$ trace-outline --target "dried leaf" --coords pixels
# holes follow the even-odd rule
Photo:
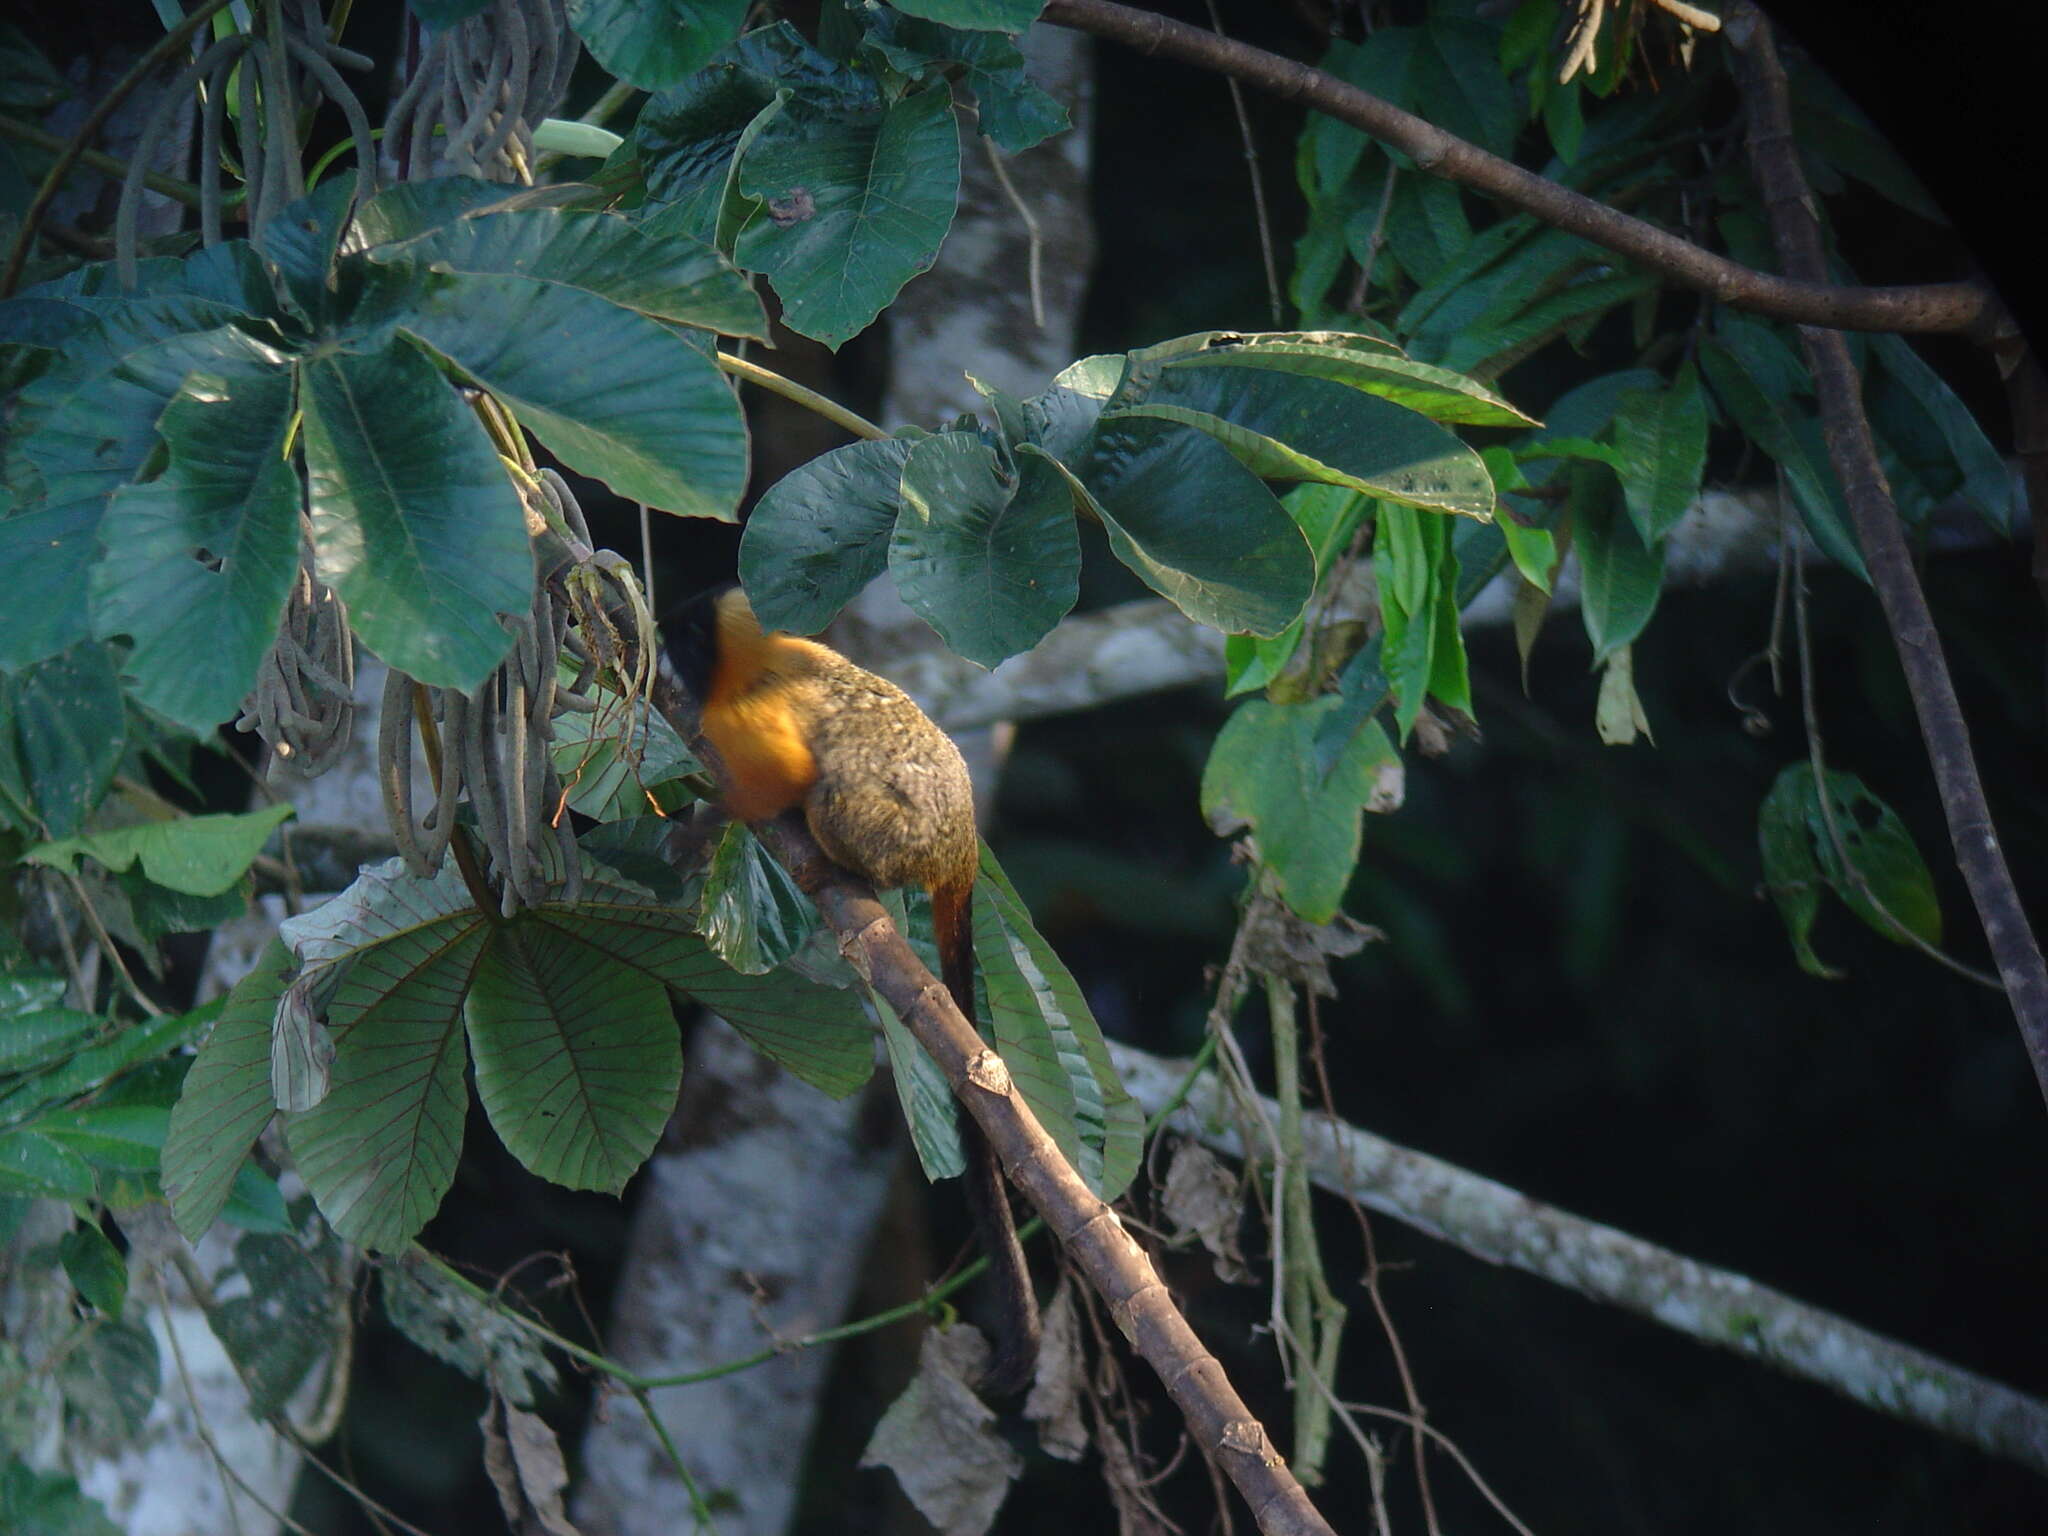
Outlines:
[[[1357,953],[1365,944],[1385,937],[1380,930],[1361,923],[1340,912],[1329,924],[1311,923],[1274,898],[1263,893],[1255,896],[1242,921],[1246,929],[1246,955],[1253,970],[1287,979],[1327,998],[1338,995],[1328,969],[1328,959]]]
[[[1237,1236],[1242,1213],[1241,1186],[1215,1155],[1193,1140],[1181,1141],[1170,1164],[1162,1196],[1165,1212],[1174,1225],[1176,1242],[1196,1235],[1212,1255],[1217,1276],[1228,1284],[1251,1284],[1255,1278],[1245,1264]]]
[[[579,1536],[577,1529],[566,1517],[562,1496],[569,1480],[558,1439],[549,1425],[537,1415],[507,1403],[493,1393],[480,1424],[485,1438],[485,1467],[496,1490],[509,1527],[520,1532],[542,1532],[549,1536]]]
[[[981,1536],[992,1524],[1011,1482],[1021,1471],[1023,1458],[991,1429],[997,1415],[976,1396],[969,1384],[983,1374],[989,1353],[987,1341],[971,1326],[960,1324],[947,1329],[930,1329],[923,1340],[917,1377],[884,1414],[862,1456],[861,1465],[889,1467],[911,1501],[942,1536]]]
[[[1089,1437],[1083,1419],[1085,1368],[1078,1317],[1069,1281],[1063,1278],[1053,1299],[1044,1312],[1035,1380],[1024,1404],[1024,1416],[1038,1425],[1039,1444],[1050,1456],[1069,1462],[1079,1461],[1085,1453]]]
[[[1623,646],[1607,657],[1596,707],[1596,728],[1602,742],[1611,746],[1632,744],[1639,735],[1654,744],[1650,726],[1632,682],[1632,660],[1630,647]]]

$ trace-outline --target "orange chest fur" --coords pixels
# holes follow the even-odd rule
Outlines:
[[[701,729],[723,760],[726,810],[741,821],[764,820],[801,805],[819,776],[815,759],[793,712],[779,698],[713,697],[702,713]]]

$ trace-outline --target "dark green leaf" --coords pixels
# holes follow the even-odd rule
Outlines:
[[[740,543],[739,574],[762,625],[799,634],[818,632],[887,565],[890,534],[899,512],[901,471],[913,445],[905,439],[857,442],[828,452],[788,473],[763,495],[748,518]]]
[[[71,88],[39,46],[19,28],[10,23],[0,24],[0,108],[40,112],[71,94]]]
[[[396,859],[359,879],[356,899],[339,898],[287,926],[286,935],[303,963],[353,954],[326,1010],[337,1045],[329,1090],[312,1109],[284,1115],[287,1140],[300,1173],[336,1232],[363,1247],[400,1250],[430,1218],[453,1179],[462,1136],[466,1055],[460,1013],[489,932],[455,876],[424,883],[407,876]]]
[[[646,181],[652,213],[660,228],[727,249],[719,226],[729,198],[736,198],[736,159],[781,111],[774,81],[727,59],[716,63],[645,105],[629,142]]]
[[[1031,25],[1043,7],[1044,0],[896,0],[897,8],[911,15],[954,27],[1017,33]]]
[[[195,1242],[222,1212],[252,1144],[273,1113],[269,1073],[271,1023],[293,967],[292,957],[281,940],[273,940],[231,994],[187,1075],[177,1105],[173,1108],[161,1162],[163,1187],[181,1232]]]
[[[532,561],[519,501],[482,427],[428,360],[396,339],[375,357],[332,352],[303,363],[305,447],[315,548],[321,574],[346,600],[353,629],[382,659],[426,683],[472,690],[497,666],[512,642],[497,615],[526,612],[532,601]]]
[[[867,326],[910,278],[932,266],[952,220],[959,182],[959,143],[948,89],[941,83],[869,112],[819,107],[798,96],[765,128],[739,165],[739,189],[764,207],[740,234],[734,255],[743,267],[768,274],[784,304],[784,323],[835,348]]]
[[[1020,29],[964,30],[903,13],[920,9],[908,6],[870,10],[865,16],[865,45],[901,73],[922,79],[946,62],[963,64],[963,82],[975,94],[979,130],[1006,153],[1016,154],[1069,127],[1068,109],[1030,81],[1017,40],[1002,34]]]
[[[943,1073],[879,993],[864,987],[881,1026],[899,1103],[922,1169],[928,1181],[954,1177],[966,1170],[966,1153],[959,1132],[959,1109]],[[903,929],[901,892],[889,892],[882,897]]]
[[[1537,423],[1493,390],[1459,373],[1413,360],[1376,338],[1331,332],[1261,334],[1221,339],[1188,365],[1252,367],[1326,379],[1381,397],[1437,421],[1464,425],[1533,426]]]
[[[598,63],[611,75],[648,91],[664,90],[681,82],[734,39],[748,9],[747,0],[594,0],[571,0],[569,11],[572,26]]]
[[[38,1472],[12,1456],[0,1461],[0,1528],[26,1536],[124,1536],[98,1503],[82,1494],[73,1478],[65,1474]]]
[[[766,339],[766,322],[760,301],[741,274],[709,245],[679,233],[658,235],[619,216],[542,207],[472,213],[370,253],[373,261],[415,263],[435,272],[474,276],[515,276],[560,286],[656,318],[727,334]]]
[[[357,187],[355,180],[334,177],[278,211],[258,231],[253,242],[278,275],[287,304],[302,319],[318,326],[332,318],[336,307],[335,263],[348,225]]]
[[[1313,587],[1313,557],[1297,526],[1258,478],[1209,435],[1149,417],[1127,416],[1102,421],[1092,438],[1092,452],[1078,471],[1119,559],[1195,621],[1223,630],[1268,635],[1279,633],[1299,614]]]
[[[0,1019],[0,1073],[15,1073],[35,1069],[69,1054],[75,1045],[101,1028],[101,1020],[97,1015],[67,1008],[36,1008],[6,1012]]]
[[[902,474],[903,508],[889,546],[889,563],[899,594],[955,652],[986,668],[1036,645],[1072,607],[1078,595],[1080,556],[1070,484],[1050,459],[1038,452],[1019,453],[1010,469],[974,433],[946,432],[918,441],[909,452]]]
[[[629,706],[619,694],[605,690],[595,693],[599,708],[592,713],[566,712],[555,718],[551,757],[570,806],[575,812],[607,822],[647,812],[649,791],[703,769],[682,742],[674,727],[642,697]]]
[[[528,917],[497,931],[476,972],[465,1009],[479,1095],[506,1147],[534,1174],[571,1187],[618,1193],[653,1149],[676,1101],[682,1066],[678,1033],[664,987],[644,972],[617,966],[607,953]]]
[[[2013,476],[1969,409],[1902,336],[1882,335],[1871,338],[1883,376],[1895,382],[1934,426],[1952,458],[1961,481],[1960,490],[1994,531],[2008,537],[2018,534],[2022,503],[2014,496]]]
[[[1326,923],[1335,916],[1356,865],[1360,842],[1360,818],[1379,766],[1396,758],[1383,730],[1368,718],[1356,724],[1327,775],[1318,764],[1317,736],[1323,721],[1344,708],[1340,696],[1326,696],[1307,703],[1282,705],[1255,698],[1240,707],[1220,732],[1204,771],[1201,795],[1204,815],[1221,834],[1248,825],[1257,837],[1260,861],[1271,871],[1288,906],[1310,922]]]
[[[254,1233],[273,1235],[290,1232],[293,1228],[282,1193],[276,1181],[256,1168],[253,1164],[245,1162],[235,1174],[227,1200],[220,1213],[220,1219],[227,1224]]]
[[[429,29],[442,30],[489,8],[493,0],[407,0],[408,6]]]
[[[1620,477],[1629,514],[1644,544],[1654,546],[1698,498],[1705,463],[1708,429],[1706,406],[1695,367],[1689,362],[1681,366],[1668,389],[1629,392],[1619,401],[1613,424]]]
[[[105,1448],[130,1445],[140,1433],[157,1395],[161,1370],[155,1338],[146,1328],[111,1320],[92,1329],[77,1348],[64,1357],[57,1376],[69,1412],[89,1440]]]
[[[111,869],[125,871],[139,859],[147,878],[172,890],[199,896],[215,896],[232,888],[250,866],[274,829],[295,813],[289,803],[280,803],[258,812],[196,816],[131,825],[32,847],[23,857],[69,871],[80,855],[89,856]]]
[[[167,1132],[170,1111],[167,1106],[138,1103],[116,1103],[53,1111],[39,1118],[31,1128],[74,1151],[95,1167],[116,1172],[156,1172]]]
[[[717,955],[736,971],[759,976],[777,968],[801,946],[818,922],[816,910],[788,874],[741,822],[728,822],[712,852],[704,879],[696,928]]]
[[[122,668],[136,700],[198,734],[230,718],[250,688],[276,633],[299,561],[300,493],[297,473],[283,450],[293,419],[292,377],[281,369],[216,380],[193,376],[166,408],[158,426],[169,447],[170,465],[160,479],[116,491],[99,533],[108,555],[90,574],[94,632],[103,638],[127,634],[134,644]]]
[[[152,1060],[184,1043],[208,1021],[217,1006],[210,1004],[181,1015],[161,1015],[144,1021],[113,1026],[91,1043],[75,1049],[42,1072],[10,1084],[0,1084],[0,1124],[55,1106],[101,1086],[138,1063]]]
[[[8,676],[0,673],[0,806],[7,819],[32,832],[63,837],[77,831],[105,794],[126,749],[124,713],[113,668],[103,645],[87,641]]]
[[[596,867],[586,870],[582,895],[576,902],[549,903],[535,909],[535,921],[543,921],[604,952],[618,964],[642,970],[722,1016],[755,1046],[833,1097],[843,1097],[865,1083],[872,1067],[871,1028],[850,995],[821,986],[784,968],[762,976],[745,975],[727,967],[691,929],[689,914]]]
[[[1662,546],[1646,546],[1631,519],[1625,515],[1605,486],[1590,481],[1600,470],[1574,470],[1575,547],[1582,573],[1581,609],[1586,631],[1593,645],[1595,662],[1602,660],[1640,636],[1655,609],[1663,583],[1664,557]]]
[[[1113,1200],[1128,1186],[1141,1160],[1144,1116],[1118,1080],[1100,1030],[1071,974],[1032,924],[1029,912],[984,844],[974,899],[975,952],[985,983],[995,1042],[1024,1097],[1065,1155],[1100,1199]]]
[[[1940,207],[1906,161],[1826,72],[1796,58],[1787,66],[1794,86],[1789,95],[1793,136],[1802,150],[1860,181],[1895,204],[1936,224],[1948,223]]]
[[[1818,975],[1835,975],[1813,957],[1808,940],[1822,884],[1831,889],[1869,927],[1895,942],[1906,943],[1909,935],[1932,947],[1940,944],[1943,921],[1930,873],[1903,821],[1854,775],[1831,770],[1826,775],[1828,802],[1824,813],[1811,765],[1799,762],[1782,769],[1759,814],[1759,838],[1766,884],[1779,907],[1802,967]]]
[[[295,1237],[248,1235],[235,1242],[235,1267],[248,1283],[248,1292],[220,1303],[207,1314],[208,1324],[232,1360],[248,1392],[249,1412],[265,1419],[281,1411],[325,1353],[337,1343],[344,1321],[336,1294],[320,1267]]]
[[[0,1133],[0,1194],[69,1200],[90,1200],[95,1194],[95,1179],[90,1165],[73,1150],[33,1131],[17,1130]]]
[[[746,433],[735,396],[714,363],[672,330],[648,317],[564,284],[504,275],[466,275],[437,286],[404,315],[401,327],[493,393],[565,463],[606,483],[619,496],[682,514],[732,520],[747,471]]]
[[[65,1271],[78,1295],[107,1318],[119,1318],[124,1304],[128,1287],[128,1275],[124,1257],[97,1225],[81,1222],[67,1231],[59,1243],[59,1255]]]

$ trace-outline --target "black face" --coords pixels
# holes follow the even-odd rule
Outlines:
[[[717,658],[716,599],[737,586],[737,582],[727,581],[706,589],[670,610],[660,623],[665,655],[678,679],[699,704],[706,697]]]

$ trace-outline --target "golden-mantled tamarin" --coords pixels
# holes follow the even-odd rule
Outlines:
[[[725,811],[748,822],[800,809],[816,842],[833,861],[879,888],[921,886],[929,892],[943,980],[964,1016],[975,1019],[971,897],[979,860],[971,781],[955,744],[900,689],[818,642],[762,630],[743,591],[734,585],[697,598],[662,624],[669,663],[700,709],[699,731],[715,757]],[[1028,1385],[1035,1362],[1040,1323],[1000,1169],[973,1119],[960,1115],[971,1204],[1003,1292],[1005,1324],[984,1388],[1005,1395]]]

